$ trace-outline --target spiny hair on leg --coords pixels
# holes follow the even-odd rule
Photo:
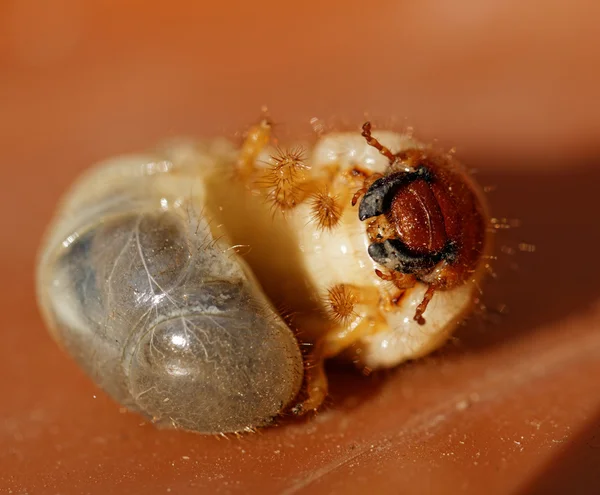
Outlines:
[[[305,153],[303,147],[296,147],[287,149],[278,148],[275,154],[270,156],[270,162],[264,172],[262,177],[259,181],[258,185],[262,188],[267,190],[267,199],[272,203],[273,207],[284,211],[294,207],[302,200],[302,192],[300,185],[304,180],[304,171],[309,169],[305,162]]]
[[[311,220],[318,225],[319,229],[324,230],[331,230],[338,225],[341,219],[343,210],[338,196],[332,194],[327,187],[313,194],[310,201],[311,209]]]
[[[347,324],[352,317],[356,316],[355,307],[357,300],[356,294],[354,292],[353,288],[346,284],[337,284],[327,289],[326,303],[327,311],[331,319],[337,323],[343,324]]]

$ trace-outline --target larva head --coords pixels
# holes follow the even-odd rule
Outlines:
[[[369,248],[369,254],[373,260],[390,270],[409,275],[415,275],[417,279],[426,281],[436,288],[447,289],[465,281],[475,269],[483,254],[486,235],[486,218],[484,208],[476,192],[467,178],[450,157],[438,154],[428,150],[410,149],[395,156],[390,173],[374,182],[363,197],[359,207],[359,217],[361,221],[380,216],[390,226],[391,237],[374,239]],[[435,267],[444,264],[444,269],[436,271],[434,279],[429,277]]]
[[[100,169],[92,180],[80,184],[52,228],[39,265],[38,289],[41,306],[55,337],[73,356],[91,377],[117,401],[159,423],[205,433],[237,432],[267,425],[293,401],[301,386],[303,375],[302,357],[295,336],[269,304],[243,262],[230,247],[211,230],[209,212],[202,209],[202,190],[196,189],[196,197],[190,197],[189,178],[169,175],[126,179],[122,170]],[[109,187],[106,197],[87,188],[108,183],[115,178],[122,187]],[[172,197],[174,180],[182,180],[181,197]],[[198,208],[191,209],[189,202],[198,201]],[[152,190],[160,190],[161,194],[153,198]]]

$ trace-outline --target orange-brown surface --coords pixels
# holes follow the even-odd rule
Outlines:
[[[600,144],[600,31],[597,27],[600,5],[592,2],[432,1],[230,2],[163,2],[106,0],[37,2],[33,0],[6,0],[0,3],[0,137],[2,240],[0,247],[1,290],[0,401],[0,493],[58,494],[269,493],[442,493],[597,493],[600,489],[600,272],[597,223]],[[233,135],[257,119],[262,104],[267,104],[282,133],[310,133],[309,119],[315,116],[360,126],[367,110],[372,118],[396,116],[400,126],[413,125],[418,135],[458,149],[459,157],[478,170],[479,181],[498,186],[489,198],[498,216],[521,218],[522,226],[502,237],[509,246],[524,240],[538,247],[533,255],[503,256],[486,296],[490,307],[506,304],[510,311],[494,324],[474,320],[459,331],[457,340],[429,359],[402,366],[388,374],[362,377],[348,370],[334,370],[330,406],[315,419],[290,423],[239,439],[228,440],[156,429],[133,414],[121,413],[50,340],[35,305],[33,275],[35,253],[56,202],[78,173],[98,159],[122,152],[143,149],[170,135]]]

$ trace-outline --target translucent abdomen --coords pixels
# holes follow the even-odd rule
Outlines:
[[[294,335],[273,309],[246,266],[226,239],[228,234],[217,225],[205,197],[204,175],[232,159],[232,150],[225,144],[216,142],[210,152],[195,151],[193,165],[178,157],[176,168],[166,154],[125,157],[103,164],[87,174],[64,201],[43,247],[38,272],[38,297],[55,338],[102,388],[122,404],[161,423],[207,433],[239,431],[267,424],[296,397],[302,382],[303,370],[302,357]]]

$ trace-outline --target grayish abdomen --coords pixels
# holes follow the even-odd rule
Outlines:
[[[247,267],[227,241],[227,232],[213,222],[210,207],[206,206],[202,174],[228,158],[226,146],[221,152],[206,154],[206,163],[175,167],[160,156],[125,157],[96,168],[78,183],[65,201],[50,230],[40,260],[38,275],[39,300],[55,337],[99,385],[120,403],[161,423],[207,433],[239,431],[267,424],[295,398],[302,383],[303,361],[295,337],[268,302]]]

